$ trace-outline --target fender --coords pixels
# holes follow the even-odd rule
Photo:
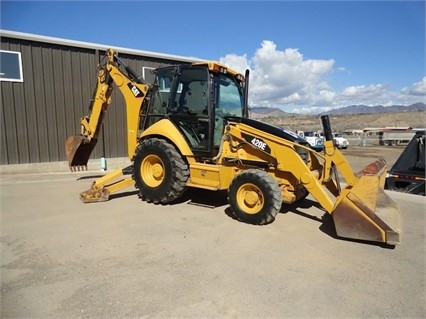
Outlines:
[[[149,127],[142,132],[139,138],[143,140],[152,136],[158,136],[170,140],[177,148],[180,153],[184,156],[193,157],[194,155],[190,148],[188,144],[176,126],[168,119],[162,119]]]

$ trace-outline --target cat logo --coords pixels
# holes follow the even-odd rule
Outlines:
[[[137,98],[143,97],[144,95],[136,86],[131,84],[132,83],[128,83],[127,85],[131,91],[133,95]]]

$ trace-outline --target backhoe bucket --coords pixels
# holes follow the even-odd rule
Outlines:
[[[80,135],[81,136],[70,136],[66,141],[65,146],[67,158],[69,165],[70,169],[74,171],[82,169],[87,169],[87,164],[90,156],[96,144],[97,139],[92,139],[89,143],[84,136]]]
[[[344,238],[386,243],[392,245],[399,243],[402,230],[401,213],[397,204],[384,192],[383,188],[385,176],[385,160],[380,160],[369,165],[357,174],[358,180],[354,185],[348,185],[341,193],[338,198],[336,206],[332,213],[337,235]]]

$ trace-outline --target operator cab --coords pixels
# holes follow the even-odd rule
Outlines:
[[[154,98],[155,102],[151,104],[150,114],[152,119],[150,124],[166,116],[175,124],[187,141],[195,155],[205,158],[211,158],[216,155],[223,135],[224,121],[224,116],[241,117],[248,112],[245,112],[244,81],[242,76],[233,72],[227,72],[227,69],[218,64],[208,63],[176,66],[160,68],[155,71],[156,75],[155,85],[158,90]]]

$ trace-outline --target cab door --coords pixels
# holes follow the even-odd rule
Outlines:
[[[212,120],[213,116],[210,105],[211,101],[211,81],[208,69],[204,66],[193,66],[189,65],[180,67],[179,71],[175,75],[172,86],[168,108],[168,115],[170,119],[179,129],[187,141],[195,155],[203,157],[210,157],[212,150]]]

